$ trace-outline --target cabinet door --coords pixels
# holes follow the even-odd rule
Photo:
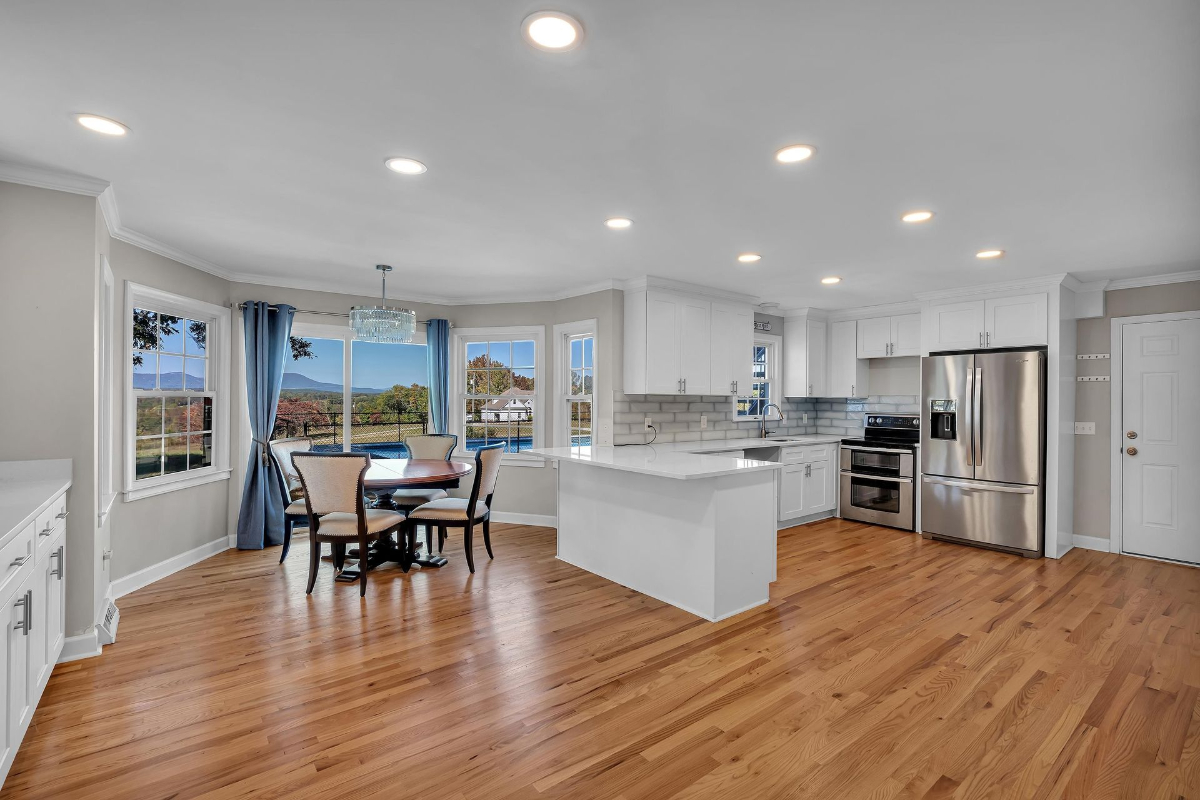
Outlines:
[[[29,631],[24,629],[25,621],[33,615],[27,615],[26,610],[31,595],[30,588],[31,581],[27,579],[10,599],[4,613],[6,628],[4,633],[7,640],[6,689],[8,708],[7,724],[9,741],[14,747],[19,741],[20,735],[25,729],[33,711],[31,669],[32,654]]]
[[[54,549],[48,557],[48,572],[52,581],[48,586],[45,618],[48,632],[46,639],[47,643],[47,657],[48,669],[52,672],[65,643],[65,545],[66,541],[65,533],[60,535],[53,545]]]
[[[738,310],[734,317],[735,326],[730,332],[730,338],[735,344],[733,351],[733,379],[735,383],[735,394],[744,396],[750,393],[753,380],[752,354],[754,346],[754,318],[752,310],[744,308]],[[721,387],[714,382],[713,389],[718,391]]]
[[[979,349],[983,344],[984,320],[984,301],[970,301],[966,302],[933,305],[930,309],[930,351]]]
[[[28,677],[30,696],[36,697],[43,678],[48,677],[48,669],[53,665],[47,664],[49,629],[47,611],[50,582],[50,558],[44,557],[36,565],[29,584],[30,594],[30,617],[32,621],[29,639],[30,655],[29,659],[30,669]]]
[[[1030,345],[1043,345],[1048,344],[1047,295],[1043,293],[1033,295],[985,300],[985,347],[1010,347]]]
[[[863,359],[883,357],[888,356],[888,346],[891,340],[891,318],[887,317],[857,320],[857,357]]]
[[[680,377],[684,379],[684,394],[699,395],[710,394],[710,376],[711,304],[705,301],[682,299],[680,303]]]
[[[798,463],[785,466],[780,472],[779,513],[779,520],[785,520],[804,516],[804,484],[807,465]]]
[[[647,298],[646,319],[646,394],[679,394],[681,377],[679,337],[681,325],[680,299],[669,295],[650,293]]]
[[[828,384],[827,351],[827,322],[808,320],[807,327],[808,393],[809,397],[825,397],[830,396]]]
[[[921,314],[914,314],[894,316],[890,318],[890,328],[891,356],[918,356],[921,352]]]
[[[803,512],[805,516],[829,510],[834,507],[833,496],[830,487],[830,461],[816,461],[804,465],[807,469],[804,480],[804,493]]]
[[[711,371],[710,376],[711,393],[715,395],[733,395],[749,393],[752,381],[753,315],[749,309],[733,306],[727,306],[713,303],[712,308],[710,350]]]
[[[830,338],[828,371],[829,375],[828,393],[830,397],[864,397],[869,394],[868,379],[869,370],[867,361],[858,357],[858,348],[857,321],[850,320],[831,323],[829,329]]]
[[[11,694],[9,690],[11,628],[13,623],[22,618],[20,609],[12,609],[11,602],[16,600],[15,596],[5,606],[2,617],[5,629],[0,632],[0,742],[0,776],[4,775],[11,764],[16,751],[14,733],[20,730],[14,723],[12,709],[10,702]],[[21,634],[18,630],[16,634],[19,638]]]

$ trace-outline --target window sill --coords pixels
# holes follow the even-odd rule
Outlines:
[[[124,502],[130,502],[219,481],[229,479],[232,469],[215,469],[191,475],[186,475],[177,479],[144,486],[136,486],[123,490]]]

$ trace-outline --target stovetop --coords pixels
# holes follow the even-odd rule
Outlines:
[[[919,447],[920,435],[920,416],[913,414],[888,414],[866,413],[864,417],[864,437],[842,439],[842,444],[850,446],[873,447],[911,451]]]

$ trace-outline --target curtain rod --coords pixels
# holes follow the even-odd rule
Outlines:
[[[349,314],[344,312],[315,311],[311,310],[296,309],[293,313],[336,317],[349,318]],[[243,302],[237,304],[236,308],[243,311],[247,304]],[[417,324],[428,324],[430,320],[418,320]],[[278,309],[273,305],[269,306],[269,311],[275,311]]]

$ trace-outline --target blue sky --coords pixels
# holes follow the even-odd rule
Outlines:
[[[381,344],[355,341],[352,345],[352,385],[357,388],[387,389],[394,385],[427,384],[426,345]],[[342,341],[327,339],[310,339],[315,358],[296,361],[289,359],[285,372],[302,374],[316,381],[341,384],[343,376]]]

